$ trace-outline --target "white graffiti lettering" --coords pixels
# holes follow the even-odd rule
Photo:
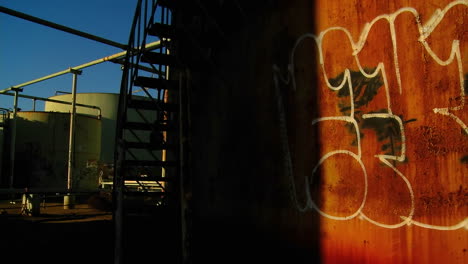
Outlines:
[[[287,75],[281,74],[279,65],[273,65],[275,92],[279,114],[280,125],[279,126],[282,139],[282,146],[285,153],[285,172],[290,179],[290,192],[297,209],[302,212],[314,210],[324,217],[335,220],[349,220],[357,217],[384,228],[397,228],[407,225],[413,225],[428,229],[441,230],[447,230],[468,229],[468,217],[456,224],[448,226],[431,225],[419,222],[413,219],[415,208],[415,199],[412,185],[406,176],[391,162],[404,162],[406,158],[406,144],[405,131],[402,119],[397,115],[393,115],[388,81],[384,63],[380,62],[373,72],[368,72],[361,66],[359,55],[365,44],[369,33],[372,28],[378,21],[387,20],[389,25],[393,49],[393,58],[396,81],[399,93],[402,94],[404,89],[401,79],[395,23],[396,18],[403,13],[410,13],[414,16],[420,35],[418,40],[427,53],[441,66],[446,66],[455,62],[458,69],[459,86],[459,102],[457,106],[434,108],[432,112],[451,118],[468,134],[468,127],[455,113],[464,109],[465,101],[465,96],[462,61],[459,40],[453,40],[449,58],[444,61],[435,53],[426,40],[443,19],[446,13],[453,8],[461,5],[468,6],[468,0],[451,1],[443,10],[438,9],[424,26],[420,21],[419,14],[414,8],[409,7],[400,9],[394,13],[381,15],[365,25],[357,42],[354,42],[350,32],[344,27],[332,27],[321,32],[318,36],[313,34],[305,34],[298,38],[291,52],[290,61],[287,68]],[[353,99],[352,79],[350,69],[345,69],[342,82],[335,86],[330,82],[325,69],[324,56],[322,46],[322,41],[327,34],[336,31],[340,31],[346,34],[352,46],[353,56],[361,74],[367,78],[371,78],[382,75],[386,98],[386,113],[371,113],[362,115],[362,119],[391,119],[397,123],[400,134],[401,149],[397,155],[374,155],[380,162],[394,171],[406,185],[411,201],[411,207],[407,216],[400,216],[402,222],[395,224],[385,224],[372,219],[363,213],[368,192],[368,175],[362,157],[359,127],[355,118],[355,107]],[[301,205],[296,192],[297,188],[294,178],[291,154],[288,141],[286,115],[280,90],[280,84],[290,85],[292,89],[296,92],[295,65],[295,54],[297,47],[306,40],[312,40],[317,45],[320,66],[327,88],[336,91],[343,89],[349,89],[350,107],[350,116],[329,116],[317,118],[312,121],[312,125],[328,121],[341,121],[352,125],[356,134],[357,144],[357,153],[343,149],[334,150],[323,155],[313,169],[312,176],[304,179],[305,185],[306,203]],[[361,204],[355,212],[346,216],[335,216],[324,212],[314,203],[309,187],[318,168],[324,161],[337,154],[347,155],[359,163],[363,173],[364,191]]]

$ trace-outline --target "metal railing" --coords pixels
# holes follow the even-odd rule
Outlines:
[[[142,57],[144,53],[149,50],[145,48],[149,28],[156,20],[155,14],[159,14],[157,19],[159,23],[169,24],[171,15],[167,8],[160,6],[156,0],[139,0],[136,7],[128,44],[128,48],[125,59],[123,63],[123,73],[121,83],[118,111],[119,117],[117,121],[117,125],[115,151],[116,177],[113,178],[118,180],[121,173],[121,166],[127,153],[131,156],[135,156],[131,152],[125,149],[124,144],[124,125],[127,120],[127,109],[132,96],[136,91],[134,88],[134,80],[139,76]],[[158,110],[163,110],[157,105],[164,101],[165,93],[151,94],[150,90],[144,88],[137,90],[144,92],[146,98],[152,102]],[[149,67],[155,72],[157,72],[158,78],[168,79],[168,66],[150,64]],[[157,52],[164,53],[168,53],[167,45],[170,41],[167,39],[159,39],[160,44]],[[144,122],[149,122],[141,111],[135,111]],[[119,185],[114,183],[114,186],[119,187]],[[154,155],[153,158],[157,159]]]
[[[134,92],[133,82],[139,75],[140,64],[143,54],[147,51],[146,47],[146,38],[148,31],[148,27],[153,24],[155,17],[156,9],[158,6],[158,1],[152,0],[138,0],[135,11],[127,47],[127,52],[123,64],[123,75],[122,75],[118,109],[118,115],[116,127],[116,139],[114,156],[115,164],[112,193],[114,206],[113,216],[115,232],[114,243],[114,263],[123,263],[123,230],[122,232],[124,209],[123,204],[124,200],[125,182],[124,174],[125,172],[124,163],[126,159],[127,150],[125,146],[125,137],[124,128],[127,121],[127,109],[132,96]],[[154,97],[146,88],[141,89],[149,99],[157,103],[159,96]],[[152,65],[149,66],[161,77],[165,72],[160,65],[159,70]],[[161,52],[166,48],[161,47]]]

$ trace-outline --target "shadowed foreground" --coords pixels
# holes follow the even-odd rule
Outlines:
[[[12,260],[18,263],[26,263],[30,261],[49,263],[113,263],[113,233],[112,216],[110,212],[94,208],[86,202],[77,204],[75,208],[70,210],[64,210],[62,205],[56,201],[46,202],[45,207],[41,207],[40,216],[30,216],[22,215],[21,201],[16,200],[14,205],[8,200],[0,201],[0,223],[1,231],[0,246],[3,258]]]

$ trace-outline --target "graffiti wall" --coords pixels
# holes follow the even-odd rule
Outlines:
[[[192,66],[193,80],[191,106],[193,201],[193,243],[198,260],[208,263],[219,263],[219,259],[229,255],[228,263],[258,262],[311,263],[468,263],[468,80],[468,0],[389,1],[357,0],[276,0],[254,1],[216,1],[221,6],[211,14],[218,24],[206,23],[214,29],[207,37],[216,42],[208,51],[211,67]]]
[[[278,100],[282,143],[291,199],[298,212],[311,212],[320,215],[320,240],[323,263],[467,263],[468,235],[468,107],[467,103],[468,53],[468,1],[396,1],[392,3],[369,1],[319,1],[311,16],[315,16],[315,28],[298,36],[289,52],[288,65],[273,64],[275,90]],[[299,145],[308,137],[316,139],[316,143]]]

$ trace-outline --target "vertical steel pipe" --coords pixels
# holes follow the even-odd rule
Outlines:
[[[72,90],[72,104],[70,118],[69,140],[68,157],[68,163],[67,184],[67,188],[68,194],[64,198],[64,209],[69,209],[73,208],[73,199],[70,194],[72,191],[73,185],[72,183],[73,179],[74,157],[74,148],[75,130],[76,108],[76,97],[77,75],[82,73],[80,71],[72,70],[73,77]]]
[[[16,149],[15,151],[16,141],[16,123],[18,104],[18,94],[20,90],[15,88],[14,93],[14,97],[13,116],[11,122],[11,134],[10,155],[10,177],[9,188],[13,188],[15,164],[15,155]]]

